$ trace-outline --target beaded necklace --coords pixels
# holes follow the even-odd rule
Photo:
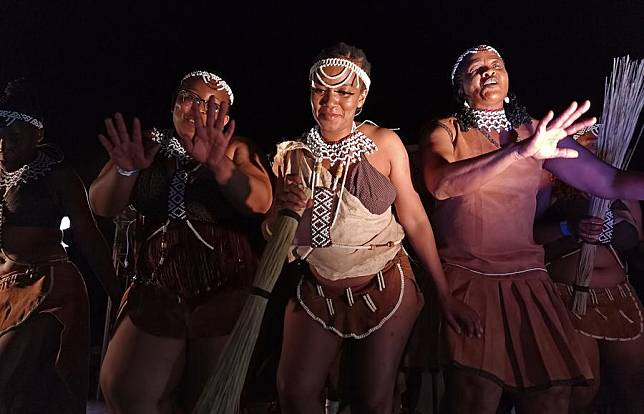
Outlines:
[[[168,130],[160,131],[154,128],[152,131],[152,140],[161,146],[160,152],[164,157],[175,161],[176,168],[170,182],[167,204],[168,218],[161,228],[148,237],[148,240],[160,231],[161,232],[160,255],[158,262],[151,274],[150,279],[155,280],[159,269],[163,264],[168,254],[167,232],[168,226],[171,220],[184,221],[191,229],[202,243],[208,247],[212,248],[196,231],[187,218],[187,212],[185,204],[185,192],[188,184],[192,179],[192,175],[201,167],[201,163],[190,169],[187,168],[193,159],[173,134],[172,130]]]
[[[313,203],[311,221],[311,247],[328,247],[332,245],[330,231],[339,211],[339,207],[347,176],[349,166],[353,163],[360,161],[364,155],[374,153],[378,148],[374,142],[357,128],[354,123],[351,135],[336,142],[328,143],[321,137],[318,125],[312,128],[306,136],[305,141],[315,158],[315,165],[312,171],[310,186],[313,191]],[[326,159],[332,167],[339,163],[332,178],[330,187],[323,185],[320,178],[323,172],[323,163]],[[342,176],[342,182],[338,193],[338,184]],[[334,201],[338,194],[338,203]]]
[[[492,111],[486,110],[463,108],[465,109],[456,114],[460,124],[466,127],[473,126],[479,130],[485,139],[497,148],[501,148],[500,143],[493,139],[489,132],[494,129],[498,134],[502,131],[508,131],[513,129],[512,124],[507,117],[504,109],[496,110]]]
[[[35,181],[46,175],[52,168],[52,166],[60,162],[62,160],[57,160],[47,155],[42,151],[38,151],[35,159],[12,172],[7,171],[4,167],[0,165],[0,188],[2,188],[2,196],[0,200],[0,250],[3,244],[2,236],[2,232],[4,224],[4,218],[5,198],[9,191],[20,186],[30,181]]]

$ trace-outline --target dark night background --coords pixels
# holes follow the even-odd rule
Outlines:
[[[542,116],[548,109],[562,109],[570,100],[591,99],[593,116],[601,113],[604,77],[610,72],[613,57],[625,55],[644,59],[644,3],[640,0],[565,2],[519,2],[503,4],[491,0],[472,3],[439,0],[430,2],[303,2],[297,9],[279,6],[280,2],[157,2],[0,0],[0,85],[17,76],[28,76],[38,85],[45,115],[46,140],[59,146],[88,185],[108,158],[95,136],[102,131],[102,118],[117,111],[140,116],[145,127],[169,127],[172,90],[181,76],[194,68],[219,72],[231,86],[237,98],[232,112],[238,126],[237,133],[252,138],[270,153],[278,140],[300,134],[312,125],[308,95],[307,72],[318,50],[341,40],[363,48],[372,64],[372,87],[363,115],[385,127],[398,127],[405,143],[415,144],[418,129],[425,120],[451,111],[449,74],[455,58],[467,47],[483,43],[494,45],[506,60],[512,88],[534,117]],[[644,171],[644,143],[630,168]]]

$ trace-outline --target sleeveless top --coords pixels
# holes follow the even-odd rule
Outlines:
[[[535,242],[533,236],[533,226],[536,210],[536,196],[539,189],[543,162],[532,158],[527,158],[513,163],[505,170],[474,191],[438,202],[432,222],[436,231],[439,254],[444,262],[462,266],[484,273],[504,274],[544,267],[544,255],[542,247]],[[455,117],[439,121],[438,126],[447,130],[451,136],[455,161],[472,158],[498,149],[486,139],[478,129],[461,130]],[[529,131],[522,126],[519,133],[519,139],[527,137]]]
[[[192,161],[182,166],[187,175],[182,204],[172,184],[178,164],[176,160],[159,153],[151,166],[140,173],[131,200],[139,215],[136,228],[136,261],[137,279],[163,286],[184,298],[192,298],[219,290],[241,288],[251,284],[257,262],[257,252],[249,237],[256,223],[238,213],[226,200],[208,169]],[[169,203],[185,212],[184,219],[169,218]],[[165,234],[162,229],[166,225]]]
[[[404,231],[393,215],[391,207],[396,197],[396,190],[387,177],[380,174],[364,157],[359,161],[348,168],[344,190],[335,192],[331,210],[336,217],[330,229],[331,246],[311,248],[311,209],[305,210],[294,240],[290,259],[304,258],[319,276],[333,280],[377,274],[400,251],[400,243],[404,237]],[[287,152],[294,151],[298,170],[303,183],[309,183],[315,162],[310,150],[302,143],[295,140],[279,144],[273,167],[276,174],[284,174],[284,159]],[[330,188],[334,177],[324,168],[320,179],[323,186]]]

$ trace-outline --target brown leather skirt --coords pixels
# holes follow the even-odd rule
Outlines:
[[[416,289],[418,296],[418,311],[423,306],[423,298],[416,284],[407,255],[401,250],[394,259],[389,262],[381,271],[374,275],[368,282],[348,288],[339,288],[331,284],[323,278],[314,274],[306,263],[300,262],[296,269],[300,274],[300,281],[297,287],[296,296],[300,307],[323,327],[341,337],[359,339],[364,338],[381,327],[393,316],[400,306],[406,289]]]
[[[574,295],[574,291],[571,285],[563,283],[556,283],[561,297],[569,311],[570,318],[577,331],[582,334],[599,340],[616,341],[627,341],[639,338],[643,331],[644,325],[642,314],[642,304],[635,294],[634,288],[626,281],[614,287],[602,289],[589,289],[586,314],[581,316],[571,312]]]
[[[25,270],[0,275],[0,337],[12,332],[31,328],[27,321],[40,315],[52,315],[61,326],[60,336],[52,340],[59,346],[55,361],[50,361],[56,372],[55,378],[44,376],[37,379],[39,387],[47,391],[41,396],[23,389],[13,390],[0,390],[0,394],[9,393],[13,401],[0,401],[0,412],[4,404],[21,407],[18,412],[32,412],[30,407],[39,406],[46,406],[48,412],[65,413],[85,413],[88,392],[89,360],[89,305],[85,284],[77,268],[70,262],[66,260],[32,266]],[[39,354],[24,356],[28,358],[39,358]],[[34,401],[43,398],[48,401]],[[12,408],[8,408],[8,412],[14,412]]]
[[[180,297],[168,289],[157,285],[134,282],[127,290],[122,300],[117,319],[116,327],[125,316],[129,316],[136,327],[152,335],[174,338],[205,338],[228,335],[232,331],[248,295],[248,289],[222,290],[200,295],[188,300]]]
[[[439,354],[441,362],[473,371],[496,382],[506,389],[516,391],[546,388],[555,385],[583,383],[593,378],[589,364],[576,338],[576,333],[556,287],[545,271],[536,269],[505,276],[486,275],[456,265],[446,265],[445,272],[452,294],[469,305],[478,313],[485,331],[481,338],[460,335],[445,323],[441,323],[441,342]]]

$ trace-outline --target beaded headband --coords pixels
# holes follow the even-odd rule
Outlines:
[[[327,58],[317,62],[310,68],[309,77],[312,86],[316,81],[328,88],[337,88],[347,83],[351,78],[352,73],[356,75],[354,82],[357,81],[357,87],[360,87],[360,79],[364,84],[367,91],[368,91],[370,87],[371,81],[368,75],[363,69],[353,62],[347,59],[341,58]],[[331,66],[340,66],[344,68],[341,72],[336,75],[330,76],[323,70],[326,68]],[[321,74],[335,83],[330,84],[324,81],[320,75]]]
[[[477,45],[479,46],[472,47],[468,49],[459,56],[456,61],[453,67],[451,74],[451,81],[454,85],[454,78],[459,67],[462,62],[468,55],[477,53],[483,51],[490,51],[495,53],[501,58],[500,53],[496,49],[491,46],[485,45]]]
[[[195,77],[201,77],[204,83],[216,82],[219,86],[215,90],[224,90],[229,97],[230,101],[230,105],[232,105],[234,100],[234,96],[231,88],[222,78],[215,74],[210,72],[204,71],[194,71],[189,73],[182,78],[181,82],[183,82],[187,79]]]
[[[0,118],[4,118],[5,125],[10,126],[17,120],[27,123],[39,129],[43,129],[43,123],[38,119],[29,115],[24,114],[19,112],[6,110],[0,110]]]

